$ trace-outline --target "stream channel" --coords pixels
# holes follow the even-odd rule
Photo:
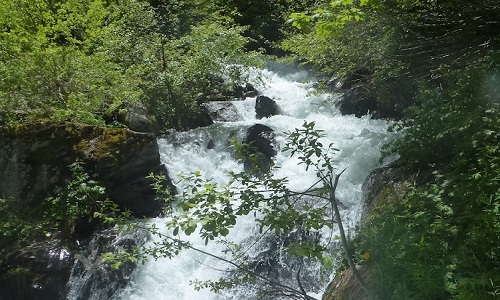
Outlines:
[[[210,126],[183,132],[172,132],[158,140],[162,161],[167,167],[174,182],[179,182],[179,173],[187,174],[199,171],[205,176],[223,184],[229,180],[227,173],[231,171],[238,172],[243,171],[243,164],[234,158],[231,151],[229,140],[233,138],[243,142],[248,128],[255,124],[263,124],[274,130],[277,154],[273,161],[279,167],[275,172],[275,177],[288,177],[291,190],[305,190],[318,179],[313,170],[306,171],[303,165],[299,165],[298,159],[280,151],[284,145],[287,133],[301,127],[304,121],[315,122],[316,128],[324,131],[323,145],[331,144],[340,150],[334,158],[338,170],[346,169],[341,178],[336,194],[342,205],[340,212],[347,231],[352,234],[361,214],[362,185],[371,170],[379,166],[380,148],[392,138],[387,129],[389,124],[383,120],[374,120],[368,115],[360,118],[350,115],[341,115],[335,105],[341,95],[314,93],[314,79],[305,71],[286,72],[276,68],[260,70],[263,75],[259,81],[256,72],[249,75],[251,83],[260,95],[264,95],[276,101],[280,111],[278,115],[260,119],[255,118],[255,97],[232,102],[238,116],[236,121],[219,121]],[[185,250],[172,259],[151,259],[145,264],[137,267],[128,286],[120,292],[119,299],[128,300],[138,299],[145,300],[238,299],[291,299],[286,296],[271,295],[258,298],[257,291],[263,287],[243,286],[234,290],[214,293],[207,289],[195,290],[191,282],[197,280],[216,280],[226,275],[224,271],[232,267],[226,263],[193,250]],[[300,269],[303,286],[310,296],[319,300],[333,274],[332,270],[326,270],[318,264],[303,259],[299,261],[286,255],[282,246],[282,241],[260,235],[253,216],[238,218],[238,223],[227,238],[245,248],[249,256],[254,257],[257,264],[267,268],[264,272],[274,280],[296,287],[295,273]],[[194,234],[183,238],[208,253],[224,256],[224,245],[210,242],[207,246]],[[166,232],[164,218],[150,220]],[[338,240],[333,238],[331,248],[338,247]],[[180,191],[184,185],[180,181],[176,186]],[[321,238],[328,238],[331,234],[326,232]]]

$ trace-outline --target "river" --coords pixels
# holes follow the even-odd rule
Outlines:
[[[361,216],[361,187],[369,172],[379,165],[381,146],[389,141],[391,137],[387,132],[388,125],[387,121],[371,119],[369,115],[359,118],[352,116],[342,116],[334,105],[341,95],[317,93],[314,88],[314,79],[305,71],[290,72],[275,68],[260,70],[262,77],[257,76],[257,70],[249,73],[250,81],[259,93],[275,100],[280,109],[280,114],[259,120],[255,118],[255,97],[233,102],[239,117],[237,121],[217,122],[210,126],[185,132],[172,132],[158,140],[162,160],[176,183],[180,180],[179,175],[199,171],[208,178],[213,178],[222,185],[229,180],[227,172],[244,170],[242,163],[234,159],[229,146],[229,138],[244,139],[247,128],[257,123],[268,126],[274,130],[277,150],[283,147],[287,133],[302,126],[304,121],[315,122],[317,128],[325,132],[324,144],[331,144],[340,150],[334,158],[338,170],[345,169],[336,192],[342,204],[341,217],[350,234]],[[231,291],[224,291],[217,294],[205,289],[196,290],[191,283],[196,280],[215,280],[224,276],[233,267],[224,262],[198,252],[185,250],[173,259],[152,259],[135,270],[129,285],[121,292],[119,298],[125,300],[139,299],[144,300],[239,299],[258,299],[257,292],[262,286],[246,285]],[[239,218],[237,225],[228,236],[230,240],[245,247],[250,256],[259,257],[271,250],[280,252],[272,255],[274,262],[269,268],[279,268],[270,279],[296,286],[296,280],[290,276],[298,270],[297,262],[286,258],[279,247],[269,247],[273,242],[259,235],[255,222],[251,217]],[[291,190],[304,190],[318,179],[312,170],[306,171],[303,165],[298,165],[299,160],[279,151],[273,162],[279,167],[275,172],[277,177],[288,177]],[[320,299],[325,287],[331,279],[332,270],[326,271],[320,264],[303,260],[300,267],[306,289],[310,296]],[[224,245],[210,242],[206,248],[203,241],[193,235],[184,238],[206,252],[223,256]],[[158,218],[151,221],[164,230],[165,219]],[[261,239],[257,244],[253,241],[257,235]],[[179,181],[177,188],[182,189],[184,184]],[[270,299],[288,298],[274,295]]]

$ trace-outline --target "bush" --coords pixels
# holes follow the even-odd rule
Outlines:
[[[426,182],[415,185],[404,193],[387,192],[394,198],[381,203],[360,230],[359,250],[369,252],[378,291],[383,299],[493,299],[499,296],[500,268],[498,257],[500,253],[500,188],[500,132],[500,108],[494,100],[496,93],[485,92],[484,79],[471,80],[480,68],[474,67],[466,71],[452,73],[445,77],[446,88],[440,89],[426,89],[420,95],[423,106],[414,108],[410,113],[411,118],[406,120],[400,128],[404,136],[390,145],[386,150],[399,154],[403,163],[411,173],[416,174],[423,170],[431,171],[432,175]]]

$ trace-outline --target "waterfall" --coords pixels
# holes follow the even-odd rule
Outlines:
[[[279,107],[281,114],[259,120],[255,119],[254,109],[256,98],[234,101],[234,106],[240,117],[236,122],[218,122],[208,127],[195,129],[188,132],[173,132],[158,140],[162,158],[175,182],[179,181],[179,174],[199,171],[208,178],[212,178],[221,183],[227,182],[229,171],[243,171],[243,165],[234,159],[229,148],[229,138],[235,138],[242,141],[247,128],[257,123],[271,127],[275,131],[278,150],[283,147],[287,133],[301,127],[304,121],[316,123],[316,128],[325,131],[325,144],[331,144],[340,150],[334,160],[339,169],[346,169],[341,178],[336,194],[342,203],[341,215],[347,228],[353,229],[359,219],[361,207],[361,185],[371,170],[378,166],[381,146],[390,140],[390,136],[387,132],[388,123],[382,120],[374,120],[367,116],[360,118],[352,116],[342,116],[334,106],[340,95],[317,93],[311,80],[306,72],[285,73],[266,69],[261,71],[262,77],[258,77],[256,71],[249,74],[250,80],[258,92],[275,100]],[[225,275],[223,271],[231,266],[223,262],[195,251],[184,251],[172,259],[151,260],[136,269],[128,286],[121,293],[118,298],[126,300],[141,299],[167,300],[212,299],[252,299],[255,291],[244,289],[216,294],[206,290],[196,291],[190,283],[195,280],[217,279]],[[305,170],[298,160],[280,152],[273,160],[278,167],[276,177],[287,177],[292,190],[304,190],[317,180],[314,172]],[[239,218],[238,224],[229,235],[229,239],[242,245],[253,245],[250,238],[258,233],[252,217]],[[319,265],[306,265],[302,271],[311,279],[309,294],[319,299],[332,274],[323,274]],[[223,248],[222,244],[210,243],[206,248],[203,241],[193,235],[185,238],[197,247],[214,254],[221,255]],[[266,251],[266,242],[251,249],[256,255]],[[159,218],[152,220],[159,228],[164,228],[165,220]],[[276,280],[293,282],[295,278],[272,278]],[[286,265],[285,258],[278,257],[278,265]],[[291,274],[283,271],[278,273],[286,277]],[[183,189],[183,183],[179,182],[178,188]]]

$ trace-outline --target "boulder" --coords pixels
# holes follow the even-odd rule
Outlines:
[[[385,193],[392,192],[400,186],[404,182],[405,178],[402,168],[398,166],[397,161],[389,165],[375,169],[368,175],[368,176],[362,186],[363,200],[362,218],[367,217],[380,199],[384,197]]]
[[[140,133],[120,128],[105,128],[67,123],[65,124],[30,124],[0,129],[0,198],[11,197],[28,205],[38,205],[55,190],[55,186],[64,186],[70,172],[68,166],[76,160],[81,160],[93,178],[103,183],[111,197],[123,209],[131,210],[135,216],[156,216],[160,213],[162,205],[154,200],[154,191],[150,185],[152,180],[145,178],[151,173],[168,175],[165,167],[161,164],[155,135]],[[173,190],[171,183],[167,178],[165,185]]]
[[[336,78],[332,79],[328,83],[332,91],[337,92],[342,94],[341,100],[337,104],[337,106],[343,115],[350,115],[352,114],[358,117],[368,114],[372,114],[376,113],[378,107],[377,102],[378,100],[375,92],[371,84],[371,71],[367,69],[360,69],[355,71],[343,80]]]
[[[83,300],[90,299],[99,300],[110,299],[113,294],[128,283],[132,272],[137,264],[128,261],[121,264],[119,268],[113,268],[110,262],[102,262],[102,254],[107,253],[117,253],[123,250],[130,252],[135,248],[140,247],[149,239],[149,233],[144,229],[137,229],[121,232],[114,228],[97,231],[90,239],[77,242],[73,240],[64,238],[55,238],[41,242],[36,242],[7,258],[12,265],[17,266],[10,280],[0,281],[0,300],[32,299],[41,300],[51,300],[64,299]]]
[[[360,117],[369,114],[374,114],[377,110],[377,98],[371,90],[358,86],[350,89],[344,92],[341,100],[337,106],[343,115],[355,115],[356,117]]]
[[[181,130],[188,130],[200,127],[205,127],[213,124],[214,123],[207,109],[204,105],[201,104],[197,106],[196,110],[189,113],[190,114],[184,115],[182,118],[178,118],[174,123],[172,127]]]
[[[279,109],[275,101],[270,98],[266,96],[258,96],[256,99],[255,109],[256,113],[256,118],[259,119],[266,118],[274,115],[278,115]]]
[[[363,68],[355,71],[344,79],[337,78],[333,78],[327,83],[331,91],[342,94],[342,99],[336,104],[342,114],[353,114],[358,117],[371,113],[373,119],[386,118],[400,119],[403,115],[403,111],[414,103],[415,92],[417,88],[415,87],[413,78],[407,75],[400,76],[396,78],[386,78],[385,82],[384,89],[376,89],[373,83],[372,73],[369,69]],[[397,103],[390,101],[381,101],[381,99],[397,99]]]
[[[245,161],[245,170],[251,170],[256,168],[262,171],[268,171],[272,163],[272,159],[277,153],[274,147],[274,138],[273,129],[267,126],[261,124],[257,124],[248,128],[246,137],[244,143],[249,145],[248,152],[246,154],[247,158]],[[256,158],[253,161],[250,157]]]
[[[131,106],[119,112],[117,121],[127,126],[130,130],[138,132],[146,133],[150,133],[159,134],[159,126],[156,121],[154,117],[150,116],[147,112],[146,108],[140,105]]]
[[[241,120],[242,118],[238,113],[232,102],[224,101],[213,101],[202,104],[207,110],[210,117],[213,122],[232,122]]]
[[[77,160],[81,160],[90,177],[104,185],[110,198],[122,209],[131,211],[135,217],[151,217],[160,215],[163,204],[155,200],[155,193],[151,185],[152,179],[145,177],[152,173],[166,176],[165,187],[175,192],[165,167],[161,164],[156,137],[149,133],[141,133],[121,128],[104,128],[79,124],[65,123],[60,124],[46,123],[44,124],[23,124],[11,127],[0,127],[0,199],[10,199],[29,209],[43,209],[42,203],[45,198],[54,194],[58,187],[65,187],[70,174],[69,165]],[[111,270],[108,265],[98,264],[100,254],[86,260],[83,267],[81,256],[95,248],[103,249],[95,253],[111,251],[119,246],[129,249],[145,241],[144,237],[130,238],[114,233],[106,232],[94,235],[102,226],[98,221],[75,226],[75,232],[66,229],[48,238],[11,251],[2,261],[3,267],[7,267],[11,273],[0,278],[0,300],[31,299],[65,299],[65,289],[70,276],[82,276],[86,278],[81,288],[82,294],[89,296],[77,299],[107,299],[117,289],[125,284],[135,264],[126,264],[117,271]],[[91,240],[93,236],[93,241],[83,248],[77,241]],[[97,292],[92,288],[100,284],[103,292]],[[70,283],[75,284],[72,278]]]

